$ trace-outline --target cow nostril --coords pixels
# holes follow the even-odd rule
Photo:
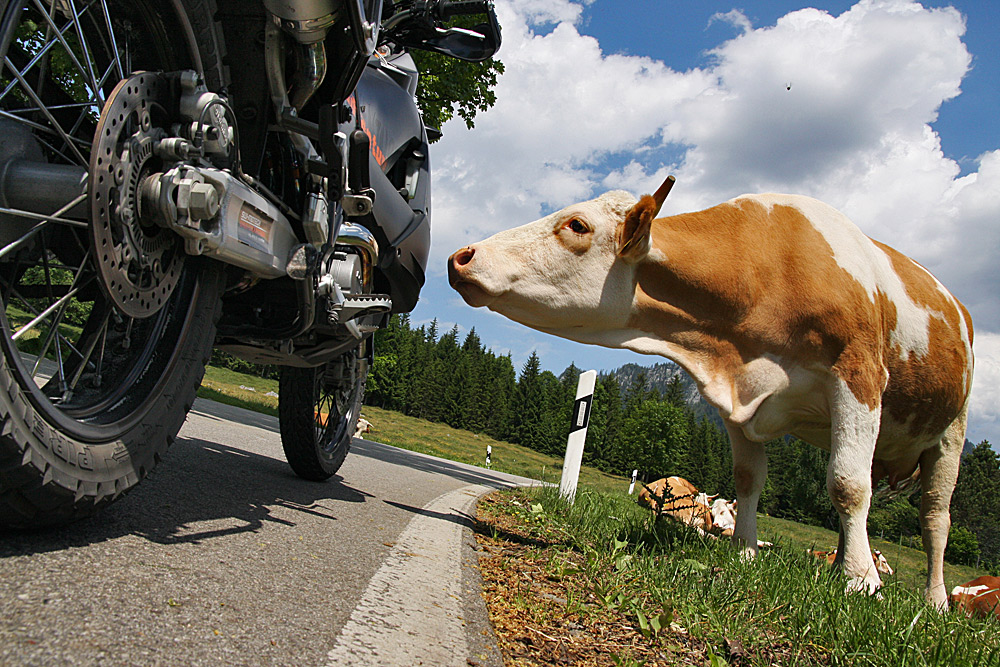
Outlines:
[[[456,252],[452,259],[457,266],[464,266],[471,262],[475,253],[475,248],[468,246]]]

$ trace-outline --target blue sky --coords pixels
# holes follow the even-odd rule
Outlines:
[[[442,332],[457,324],[463,337],[474,326],[486,346],[499,354],[510,354],[518,371],[531,351],[537,351],[545,369],[558,373],[570,364],[605,371],[626,363],[653,364],[663,358],[581,345],[535,332],[486,310],[469,308],[447,285],[444,260],[454,249],[611,189],[650,193],[669,172],[679,177],[663,214],[700,209],[749,191],[783,191],[813,195],[843,210],[868,234],[895,247],[929,267],[971,310],[976,327],[977,364],[968,437],[1000,444],[1000,176],[1000,66],[995,40],[1000,31],[1000,2],[919,3],[902,0],[871,0],[864,2],[698,2],[678,0],[496,0],[505,39],[499,55],[508,70],[497,85],[497,106],[478,117],[474,131],[453,120],[432,152],[434,199],[431,266],[413,321],[418,325],[437,318]]]

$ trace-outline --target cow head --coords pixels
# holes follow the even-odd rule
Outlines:
[[[488,308],[530,327],[570,337],[574,330],[588,331],[619,328],[626,323],[632,306],[634,265],[648,254],[650,246],[650,228],[674,180],[670,176],[654,195],[647,195],[637,200],[623,191],[611,191],[593,200],[570,206],[534,222],[499,233],[485,240],[460,249],[449,258],[449,281],[469,305]]]

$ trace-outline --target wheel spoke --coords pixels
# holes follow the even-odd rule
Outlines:
[[[81,288],[72,289],[65,295],[56,301],[43,311],[36,317],[13,333],[11,338],[16,341],[29,331],[31,330],[55,311],[66,303],[79,292]]]
[[[0,249],[0,258],[20,248],[38,232],[44,229],[52,223],[64,224],[74,227],[89,228],[88,223],[57,217],[86,200],[87,194],[82,194],[62,207],[52,215],[46,216],[25,211],[4,208],[0,208],[0,214],[13,215],[41,221],[16,240]]]
[[[95,335],[91,336],[81,361],[68,386],[68,392],[72,393],[75,389],[85,369],[89,366],[91,366],[90,359],[100,339],[102,343],[102,349],[101,358],[103,361],[103,347],[110,318],[110,312],[106,312],[102,321],[98,328],[101,332],[101,336]]]
[[[111,41],[111,51],[113,55],[113,62],[117,68],[118,79],[125,78],[126,70],[122,65],[120,57],[120,52],[117,45],[115,33],[112,25],[111,18],[107,3],[107,0],[101,0],[102,9],[109,37]]]
[[[5,354],[22,362],[13,364],[24,380],[33,379],[54,407],[78,422],[115,420],[132,408],[117,399],[139,380],[149,391],[169,360],[169,341],[187,326],[183,317],[188,302],[169,300],[169,293],[161,294],[163,311],[133,314],[102,284],[107,282],[91,248],[99,243],[94,237],[89,204],[94,198],[93,182],[84,181],[82,194],[75,187],[51,206],[40,206],[28,198],[0,207],[0,220],[8,219],[8,235],[0,246],[0,308],[9,324]],[[13,145],[28,161],[89,168],[96,127],[118,81],[128,77],[133,63],[140,69],[158,72],[179,70],[191,59],[185,48],[170,43],[169,34],[176,18],[170,4],[161,0],[29,0],[20,11],[11,13],[3,34],[12,35],[6,52],[0,52],[0,121],[21,142]],[[148,270],[148,245],[179,266],[169,275],[190,294],[196,284],[184,264],[185,255],[156,229],[149,230],[136,224],[125,233],[141,247],[133,248],[133,262],[120,272]],[[141,275],[143,288],[155,289],[161,277]],[[122,196],[115,203],[132,206],[135,198]],[[128,127],[123,126],[121,140],[129,139]]]
[[[87,64],[87,70],[84,74],[89,77],[95,101],[98,109],[102,108],[105,100],[103,92],[95,76],[92,59],[87,45],[87,41],[83,34],[80,18],[82,13],[77,13],[75,0],[69,0],[69,7],[72,14],[77,36],[79,40],[84,60]]]
[[[47,40],[44,46],[40,49],[38,53],[31,58],[22,71],[18,72],[23,76],[26,75],[33,67],[44,59],[52,48],[59,42],[51,40]],[[8,83],[0,95],[0,100],[3,100],[16,86],[18,82],[16,79]],[[64,31],[69,29],[71,25],[67,25],[64,29]]]
[[[68,6],[73,17],[69,22],[64,30],[60,30],[49,13],[45,9],[40,0],[33,0],[37,9],[44,17],[56,40],[61,44],[67,55],[81,75],[88,79],[91,86],[92,101],[100,96],[89,60],[86,44],[79,21],[79,16],[75,9],[75,4],[70,0]],[[66,40],[63,33],[68,30],[70,26],[74,26],[81,43],[81,47],[88,62],[87,69],[81,64],[76,54]],[[102,104],[98,98],[97,103],[98,109]],[[52,10],[55,11],[56,3],[52,3]]]
[[[25,92],[37,106],[38,110],[42,112],[79,160],[79,164],[86,166],[89,162],[80,151],[73,139],[66,132],[54,117],[37,94],[19,72],[15,68],[9,57],[5,57],[5,64],[19,82]]]

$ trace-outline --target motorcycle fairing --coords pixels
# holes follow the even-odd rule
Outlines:
[[[379,290],[392,295],[393,312],[409,312],[414,308],[424,280],[430,245],[430,179],[428,142],[422,119],[405,87],[400,86],[399,77],[407,75],[404,61],[398,67],[373,57],[365,68],[354,95],[352,108],[361,112],[339,129],[347,133],[359,126],[368,135],[371,151],[369,162],[369,180],[376,193],[371,214],[359,219],[379,240],[381,258],[375,283],[383,282]],[[408,185],[404,196],[399,190]]]

